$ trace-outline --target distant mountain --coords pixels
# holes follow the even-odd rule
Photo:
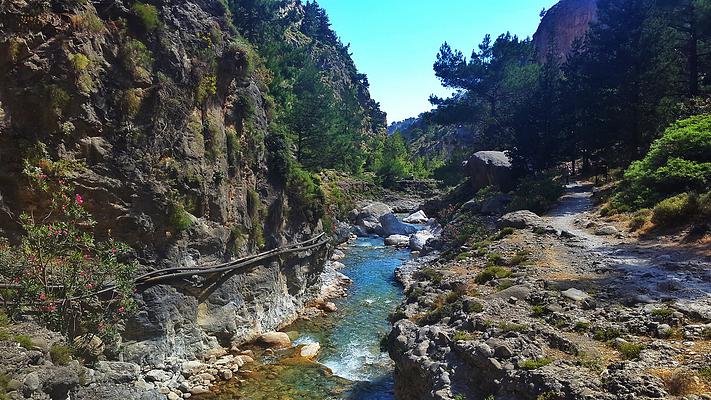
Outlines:
[[[545,13],[536,32],[532,38],[537,51],[537,62],[544,63],[549,54],[554,54],[564,60],[569,54],[576,39],[585,35],[591,22],[595,20],[597,13],[597,0],[561,0]]]
[[[401,121],[397,121],[390,124],[387,129],[387,135],[391,135],[398,131],[402,132],[409,131],[414,125],[418,124],[421,120],[418,116],[418,118],[411,117]]]

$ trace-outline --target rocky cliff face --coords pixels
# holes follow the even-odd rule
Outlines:
[[[547,11],[541,22],[537,31],[534,35],[533,40],[537,50],[537,59],[541,64],[551,55],[565,59],[569,53],[575,40],[585,35],[591,22],[595,19],[597,11],[597,0],[562,0]]]
[[[0,2],[0,206],[0,235],[15,237],[19,212],[37,208],[28,192],[21,172],[23,159],[30,156],[40,141],[47,147],[50,158],[79,161],[83,166],[76,174],[78,188],[98,222],[99,236],[109,235],[132,246],[144,269],[208,264],[278,246],[322,232],[321,221],[313,221],[293,211],[279,170],[269,160],[270,117],[274,111],[266,91],[263,68],[255,68],[256,52],[237,32],[226,4],[216,0],[168,0],[151,5],[119,0],[91,2],[69,0],[41,1],[7,0]],[[152,287],[138,294],[142,311],[126,330],[125,357],[133,361],[160,363],[166,354],[191,359],[211,348],[245,340],[290,321],[302,307],[322,271],[324,254],[306,254],[299,260],[284,260],[232,276],[215,289],[165,286]],[[376,107],[364,85],[358,86],[363,108]],[[336,82],[349,87],[355,84],[349,76],[339,77],[339,70],[328,71]],[[348,65],[349,60],[336,60],[339,65]],[[302,7],[298,1],[288,7]]]

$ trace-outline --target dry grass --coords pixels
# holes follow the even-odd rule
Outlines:
[[[684,369],[655,369],[647,371],[648,373],[661,379],[664,383],[666,390],[671,394],[677,396],[683,396],[693,394],[701,394],[708,393],[709,387],[704,384],[703,382],[693,371]]]

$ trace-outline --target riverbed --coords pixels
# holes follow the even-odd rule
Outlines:
[[[293,356],[293,350],[280,351],[274,354],[261,353],[258,358],[260,363],[251,367],[243,382],[224,388],[215,398],[220,400],[235,399],[263,400],[270,399],[314,399],[385,400],[394,399],[393,363],[380,346],[381,339],[390,331],[389,316],[403,299],[402,287],[394,280],[394,270],[411,257],[409,251],[384,246],[382,238],[359,238],[350,245],[342,262],[345,266],[342,272],[353,280],[347,297],[334,301],[339,310],[322,317],[299,321],[284,330],[290,333],[296,345],[317,342],[322,346],[316,362],[308,362]]]

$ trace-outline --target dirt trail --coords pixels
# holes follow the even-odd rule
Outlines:
[[[592,185],[576,183],[569,186],[558,207],[545,217],[546,222],[557,230],[572,233],[573,251],[567,256],[574,258],[579,251],[587,252],[586,256],[597,259],[590,263],[580,263],[581,274],[589,274],[591,268],[603,276],[598,285],[609,297],[622,298],[629,302],[643,303],[666,302],[673,302],[676,308],[697,314],[704,319],[711,319],[711,260],[688,249],[660,243],[642,243],[623,234],[615,235],[596,235],[595,230],[607,225],[590,212],[592,208]]]

